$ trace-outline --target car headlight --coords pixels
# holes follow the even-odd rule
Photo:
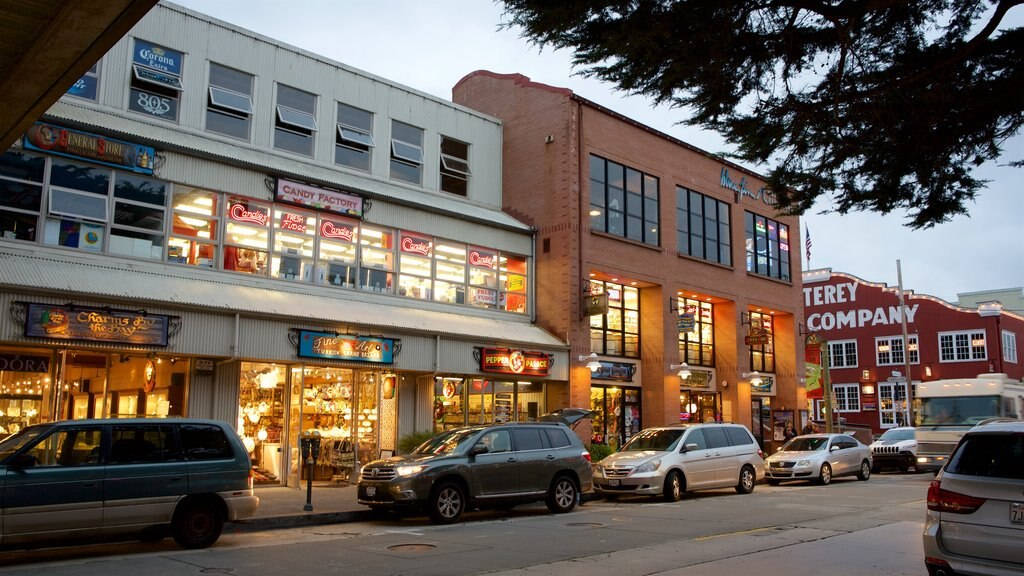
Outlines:
[[[428,467],[421,465],[412,465],[410,466],[398,466],[396,469],[396,473],[398,477],[405,476],[410,476],[415,475],[421,472]]]
[[[811,462],[810,460],[801,460],[797,461],[796,466],[802,467],[804,466],[808,466],[812,463]]]
[[[599,464],[593,464],[593,466],[592,467],[595,473],[603,474],[604,469],[603,465]]]
[[[661,461],[660,459],[655,459],[647,462],[637,467],[634,471],[634,473],[646,473],[656,471],[660,467]]]

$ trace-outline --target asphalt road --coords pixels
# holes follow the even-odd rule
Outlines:
[[[170,539],[155,544],[125,543],[0,553],[0,575],[58,575],[151,576],[205,574],[327,574],[427,576],[458,576],[471,574],[589,576],[740,574],[763,575],[824,572],[832,576],[925,574],[920,536],[929,474],[882,474],[866,482],[842,478],[825,487],[804,484],[760,485],[750,496],[723,489],[689,496],[679,503],[663,503],[647,499],[591,502],[567,515],[552,515],[541,505],[521,506],[510,512],[471,513],[462,524],[432,527],[424,518],[391,518],[369,523],[352,523],[226,535],[211,549],[196,551],[179,550]]]

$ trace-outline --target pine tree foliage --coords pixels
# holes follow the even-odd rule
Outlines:
[[[770,167],[769,182],[784,213],[802,214],[824,195],[838,213],[865,209],[885,214],[905,210],[910,228],[926,228],[968,212],[969,205],[986,183],[971,174],[979,164],[1000,158],[1004,141],[1018,132],[1024,120],[1024,29],[1005,25],[1007,13],[1024,0],[995,2],[979,0],[771,0],[736,2],[709,0],[504,0],[506,26],[520,29],[524,37],[539,46],[573,50],[575,67],[584,75],[689,111],[685,123],[717,131],[736,147],[736,159]]]

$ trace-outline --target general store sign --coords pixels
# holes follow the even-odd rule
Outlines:
[[[23,147],[29,150],[41,151],[56,155],[83,160],[145,174],[153,174],[154,148],[119,140],[106,138],[96,134],[80,131],[42,122],[37,122],[26,131],[23,140]]]
[[[362,197],[354,195],[325,189],[280,178],[277,181],[276,196],[277,200],[309,207],[320,210],[324,210],[359,218],[363,215]]]
[[[29,303],[26,312],[25,336],[39,338],[61,340],[79,340],[99,342],[113,342],[159,346],[168,346],[169,316],[130,311],[83,307],[76,307]]]
[[[342,335],[304,330],[300,330],[297,356],[307,358],[314,358],[387,364],[393,363],[395,343],[394,339],[374,337]]]
[[[551,366],[551,359],[550,355],[542,352],[528,351],[504,348],[483,348],[480,355],[481,367],[482,372],[524,375],[547,376]]]

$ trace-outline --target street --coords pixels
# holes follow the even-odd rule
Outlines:
[[[688,495],[679,503],[663,503],[647,499],[625,498],[616,502],[595,500],[566,515],[550,515],[542,505],[521,506],[510,512],[483,512],[468,515],[465,522],[450,526],[433,526],[424,518],[384,518],[375,522],[339,524],[263,532],[225,534],[213,548],[197,551],[179,550],[170,539],[154,544],[128,543],[27,551],[10,551],[0,554],[0,575],[34,575],[43,570],[54,575],[156,576],[186,574],[336,574],[425,576],[474,574],[529,575],[616,575],[785,574],[826,567],[830,576],[924,574],[920,535],[930,474],[879,474],[866,483],[842,477],[828,487],[798,483],[772,487],[761,483],[751,495],[739,495],[729,489]]]

